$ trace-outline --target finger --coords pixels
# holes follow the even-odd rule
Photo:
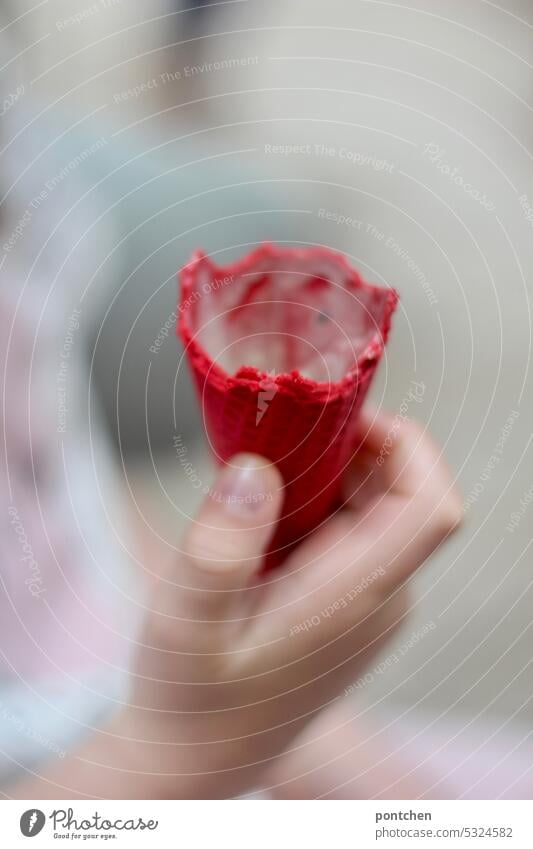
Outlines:
[[[253,583],[261,567],[263,557],[278,520],[283,497],[283,485],[281,476],[277,468],[264,459],[254,455],[242,454],[233,458],[222,471],[201,507],[199,513],[191,522],[184,536],[181,555],[174,569],[174,580],[180,591],[180,605],[193,617],[227,615],[227,609],[236,601],[236,596]]]
[[[450,534],[458,525],[461,515],[459,503],[447,503],[447,495],[431,484],[427,484],[412,497],[396,494],[377,495],[359,513],[347,510],[334,517],[311,539],[304,542],[298,554],[301,578],[316,592],[322,585],[330,597],[329,604],[348,593],[357,592],[358,587],[372,583],[372,594],[388,595],[400,586],[417,571],[429,556]]]
[[[408,595],[403,591],[377,604],[376,594],[370,586],[364,586],[353,598],[345,597],[346,604],[336,606],[322,605],[322,599],[315,597],[315,606],[294,604],[277,612],[276,626],[283,626],[275,632],[284,640],[282,655],[284,664],[290,664],[290,690],[302,697],[304,687],[306,694],[305,700],[309,706],[322,707],[329,703],[331,697],[353,683],[375,655],[391,638],[403,620],[408,609]],[[264,626],[260,620],[252,631],[256,648],[256,665],[266,672],[280,667],[280,645],[275,646],[265,638],[274,630]]]
[[[296,740],[294,746],[276,761],[267,776],[263,791],[278,799],[312,799],[316,798],[353,799],[371,799],[385,792],[399,799],[417,799],[439,784],[438,798],[448,798],[445,790],[431,766],[423,759],[417,760],[417,753],[390,732],[383,730],[379,717],[367,719],[358,715],[356,705],[348,699],[341,699],[331,708],[321,714]]]
[[[462,515],[461,502],[453,486],[452,478],[434,443],[416,424],[404,423],[397,431],[397,437],[390,454],[385,489],[373,492],[364,504],[359,504],[357,511],[343,510],[300,546],[286,564],[287,583],[284,587],[285,598],[297,597],[306,609],[304,619],[321,614],[315,609],[319,598],[324,610],[336,605],[335,621],[339,625],[351,616],[359,615],[362,609],[377,604],[401,586],[422,564],[437,546],[457,527]],[[369,431],[374,456],[382,438],[389,432],[389,420],[381,417]]]
[[[439,491],[441,496],[449,494],[451,501],[460,501],[441,449],[435,443],[427,431],[414,421],[382,412],[377,412],[370,407],[362,412],[359,422],[359,439],[358,448],[353,462],[357,466],[360,454],[360,464],[365,465],[365,471],[371,471],[374,463],[375,478],[381,473],[381,486],[388,491],[392,490],[407,496],[414,496],[429,480],[435,492]]]

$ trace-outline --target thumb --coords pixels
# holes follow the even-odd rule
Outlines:
[[[211,607],[208,619],[215,613],[212,609],[227,606],[235,592],[249,586],[260,570],[265,551],[276,527],[283,499],[283,481],[278,469],[264,458],[250,454],[241,454],[234,457],[222,470],[196,516],[191,522],[186,532],[175,577],[188,597],[187,602],[197,613]]]

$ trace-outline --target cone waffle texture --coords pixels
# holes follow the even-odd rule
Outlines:
[[[228,267],[217,267],[203,252],[196,252],[181,272],[181,299],[178,311],[178,328],[194,378],[209,442],[221,463],[240,452],[253,452],[276,462],[285,482],[284,509],[267,557],[266,565],[273,565],[338,506],[341,478],[353,451],[358,414],[385,346],[398,296],[392,288],[367,284],[343,255],[324,248],[281,248],[267,243]]]

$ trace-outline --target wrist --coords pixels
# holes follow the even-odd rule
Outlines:
[[[247,760],[242,745],[221,741],[208,741],[201,732],[196,721],[190,725],[186,721],[180,723],[173,715],[170,720],[159,712],[131,706],[115,718],[113,733],[122,750],[121,759],[128,774],[137,776],[136,783],[146,788],[147,798],[202,799],[231,798],[247,791],[256,783],[260,768],[251,758]],[[212,718],[209,718],[209,726],[212,731]]]
[[[131,776],[137,788],[142,787],[145,798],[160,799],[189,799],[218,798],[223,791],[223,778],[208,769],[203,769],[196,756],[197,748],[193,743],[179,744],[175,719],[170,723],[156,711],[128,707],[115,717],[111,728],[124,776]],[[124,784],[130,784],[127,777]]]

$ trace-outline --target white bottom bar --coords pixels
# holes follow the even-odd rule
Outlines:
[[[4,801],[0,806],[0,830],[2,847],[28,846],[28,839],[35,836],[35,847],[70,845],[173,847],[229,847],[233,849],[301,849],[364,849],[372,845],[384,847],[420,846],[449,847],[508,847],[533,848],[532,803],[528,801],[437,801],[433,802],[357,801],[280,802],[252,800],[219,802],[189,801],[126,801],[36,802]]]

